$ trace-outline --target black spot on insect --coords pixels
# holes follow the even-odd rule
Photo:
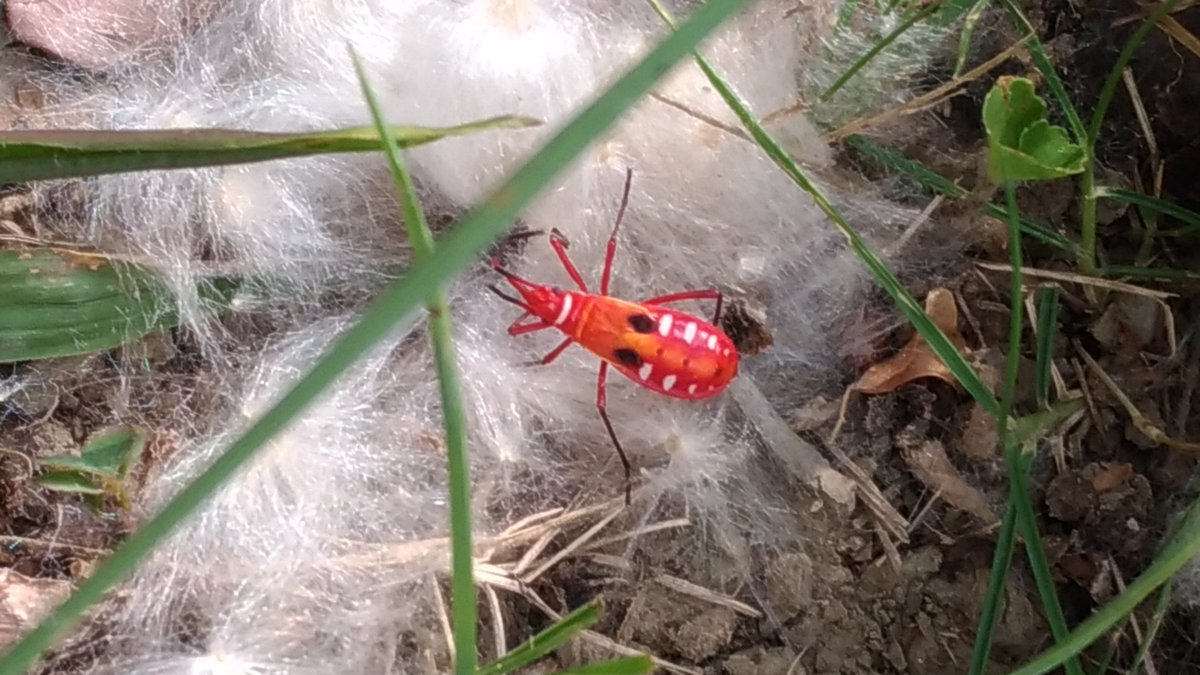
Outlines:
[[[614,351],[614,355],[618,362],[629,367],[640,367],[642,364],[642,360],[638,354],[633,350],[628,348],[619,348]]]
[[[646,334],[653,332],[655,330],[656,324],[652,318],[644,314],[633,314],[628,317],[628,321],[631,326],[636,332]]]
[[[665,351],[665,349],[661,346],[656,349],[656,355],[660,357],[664,355]]]

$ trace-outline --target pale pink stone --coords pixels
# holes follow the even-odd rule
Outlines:
[[[47,52],[65,61],[85,68],[96,69],[111,66],[132,55],[138,50],[165,46],[207,16],[215,4],[214,0],[28,0],[10,0],[4,3],[7,21],[14,39]]]

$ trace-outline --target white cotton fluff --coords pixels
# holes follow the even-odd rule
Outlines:
[[[414,592],[429,574],[445,570],[444,550],[389,566],[349,563],[347,557],[364,545],[431,541],[446,535],[445,474],[437,389],[426,339],[421,329],[391,340],[279,438],[141,569],[102,621],[108,637],[89,673],[234,672],[427,672],[393,647],[398,633],[440,640],[426,592]],[[228,0],[201,29],[145,63],[91,79],[38,80],[51,92],[40,119],[45,125],[126,128],[229,126],[266,130],[316,129],[370,123],[345,47],[351,42],[363,57],[389,119],[400,124],[448,125],[509,113],[543,119],[538,129],[493,131],[431,144],[407,153],[434,209],[467,210],[665,33],[659,18],[640,0],[570,0]],[[710,286],[764,304],[775,348],[742,362],[742,372],[783,411],[842,377],[838,323],[871,282],[832,224],[755,145],[678,108],[737,127],[735,118],[694,65],[685,62],[659,86],[521,216],[532,229],[558,228],[571,240],[570,254],[594,292],[627,167],[635,173],[613,275],[613,295],[633,299]],[[121,175],[38,186],[34,194],[57,235],[162,268],[186,304],[196,279],[229,272],[253,278],[255,291],[238,308],[269,319],[273,334],[221,333],[192,312],[187,318],[221,355],[209,361],[228,391],[225,405],[210,413],[220,433],[191,437],[145,495],[143,509],[152,512],[202,469],[322,353],[386,276],[400,271],[408,256],[387,171],[379,156],[306,158],[240,167]],[[575,345],[548,367],[527,367],[560,341],[545,333],[513,339],[504,330],[520,311],[485,291],[496,277],[480,263],[448,289],[470,422],[476,520],[480,533],[495,533],[518,517],[586,495],[597,501],[622,492],[622,470],[595,409],[597,360]],[[765,515],[785,508],[752,466],[756,452],[752,419],[730,426],[737,407],[726,398],[695,404],[657,396],[610,372],[608,412],[654,504],[681,498],[697,519],[776,547],[805,537]],[[758,116],[795,104],[841,3],[760,1],[702,47]],[[915,216],[839,179],[829,194],[878,251]],[[809,170],[831,171],[833,155],[806,117],[792,116],[770,127]],[[544,237],[535,237],[510,265],[535,282],[570,284]],[[712,303],[687,303],[681,307],[707,317]],[[66,197],[78,214],[57,218]]]

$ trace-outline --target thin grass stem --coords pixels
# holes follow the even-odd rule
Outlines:
[[[873,45],[869,51],[858,59],[819,97],[819,101],[826,102],[863,68],[880,53],[894,42],[905,32],[921,21],[941,10],[941,2],[933,2],[926,6],[918,12],[912,14],[901,23],[887,35]]]
[[[451,594],[453,635],[455,646],[455,671],[457,675],[473,675],[477,668],[477,610],[473,568],[472,521],[466,411],[463,399],[450,314],[444,291],[439,289],[428,297],[426,304],[429,313],[430,333],[442,405],[448,476],[452,570]],[[351,48],[352,59],[362,90],[383,143],[384,153],[393,177],[415,259],[428,260],[434,256],[434,240],[409,171],[397,143],[388,126],[358,57]]]
[[[1010,501],[1002,521],[986,589],[968,674],[973,675],[985,675],[1000,613],[1004,603],[1007,576],[1015,546],[1015,529],[1016,514],[1014,504]]]
[[[1167,0],[1158,6],[1140,26],[1125,44],[1103,85],[1083,141],[1085,152],[1084,172],[1081,176],[1080,186],[1082,202],[1081,208],[1080,269],[1083,274],[1094,275],[1096,270],[1097,216],[1097,203],[1099,196],[1095,184],[1095,152],[1101,126],[1114,96],[1123,71],[1138,47],[1158,21],[1172,10],[1180,0]]]
[[[1022,443],[1014,437],[1009,421],[1012,417],[1018,376],[1022,341],[1024,312],[1023,301],[1023,258],[1014,181],[1005,178],[1004,185],[1008,215],[1010,262],[1012,269],[1010,277],[1010,316],[1008,345],[999,430],[999,441],[1004,451],[1009,477],[1011,503],[1015,509],[1016,525],[1023,537],[1027,556],[1052,634],[1058,642],[1066,638],[1067,628],[1037,524],[1036,515],[1029,495],[1022,457]],[[1073,658],[1064,665],[1068,675],[1083,675],[1083,670],[1077,659]]]
[[[1200,553],[1200,499],[1196,499],[1189,508],[1182,524],[1171,539],[1171,543],[1158,555],[1152,564],[1120,593],[1075,628],[1066,638],[1016,670],[1010,675],[1040,675],[1051,671],[1107,633],[1117,624],[1123,620],[1153,592],[1169,582],[1182,566],[1190,562]]]

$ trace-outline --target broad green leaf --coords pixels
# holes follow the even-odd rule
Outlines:
[[[103,494],[103,489],[83,474],[73,471],[55,471],[38,476],[37,481],[48,488],[59,492],[76,493],[91,495],[98,495]]]
[[[14,130],[0,133],[0,184],[136,171],[228,165],[326,153],[377,152],[382,140],[373,126],[344,129],[298,133],[276,133],[214,128],[163,130]],[[537,119],[515,116],[504,116],[448,127],[393,126],[392,130],[399,144],[404,147],[426,144],[446,137],[465,135],[495,128],[521,128],[541,124]]]
[[[0,363],[42,359],[89,353],[111,349],[160,329],[172,328],[179,323],[172,296],[155,273],[146,267],[115,263],[102,257],[48,248],[22,250],[0,250]],[[201,298],[214,313],[226,308],[237,286],[227,279],[203,283],[200,289]]]
[[[985,98],[983,117],[989,145],[989,178],[998,184],[1004,180],[1044,180],[1057,178],[1082,172],[1085,154],[1082,147],[1071,142],[1063,128],[1050,125],[1046,118],[1046,105],[1034,92],[1033,84],[1025,78],[1007,77],[1000,79]]]
[[[514,672],[541,659],[560,647],[577,634],[595,624],[600,619],[600,602],[593,601],[573,611],[551,626],[498,660],[479,669],[478,675],[503,675]]]

